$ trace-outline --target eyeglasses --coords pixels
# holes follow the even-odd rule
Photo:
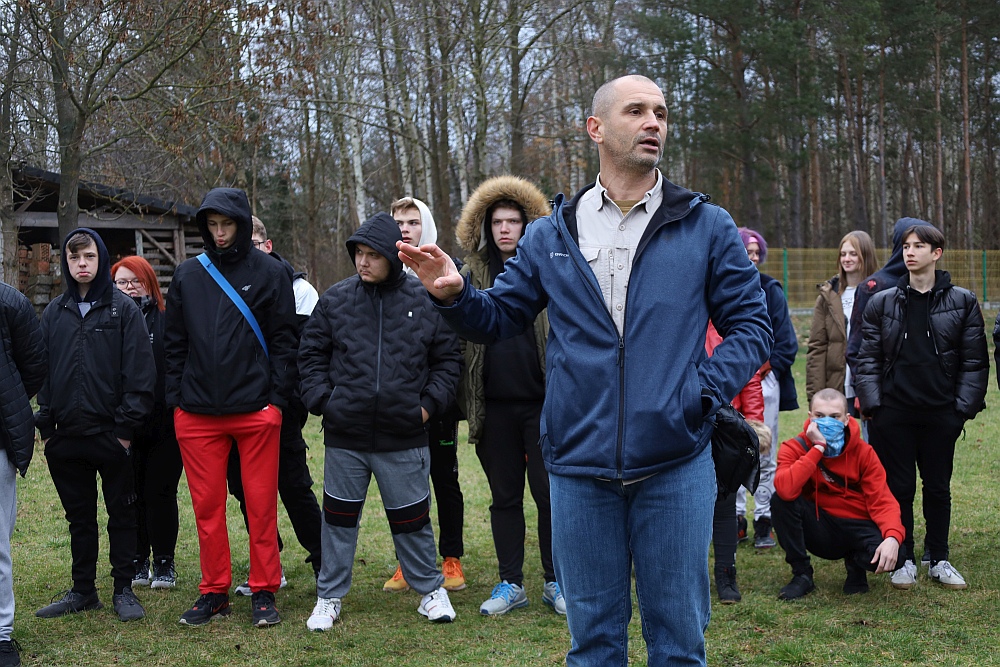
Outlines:
[[[254,247],[258,249],[259,249],[264,245],[266,244],[266,239],[265,241],[261,241],[253,240],[252,242]]]
[[[143,283],[139,278],[129,279],[130,280],[123,279],[119,279],[114,281],[116,286],[120,289],[123,289],[131,287],[143,287]]]

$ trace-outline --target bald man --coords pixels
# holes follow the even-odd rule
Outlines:
[[[514,257],[488,290],[475,290],[458,273],[449,257],[434,245],[399,244],[401,258],[415,270],[448,322],[466,339],[485,344],[519,335],[546,306],[550,323],[546,360],[546,392],[540,442],[550,484],[555,575],[563,588],[572,643],[566,665],[628,664],[626,629],[632,613],[630,586],[633,566],[650,665],[705,665],[704,635],[711,611],[707,561],[717,484],[709,445],[716,411],[734,397],[767,358],[773,340],[757,272],[749,261],[731,216],[702,195],[668,182],[657,169],[666,138],[667,108],[660,88],[644,76],[626,76],[606,83],[596,92],[586,131],[599,150],[600,172],[596,180],[571,200],[556,196],[553,213],[527,226]],[[724,340],[707,358],[704,341],[710,318]]]

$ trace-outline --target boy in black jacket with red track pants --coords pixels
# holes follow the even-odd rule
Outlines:
[[[249,202],[243,190],[219,187],[207,193],[197,214],[197,224],[205,242],[206,252],[179,265],[168,292],[164,340],[166,363],[166,404],[175,407],[175,426],[198,527],[202,577],[199,600],[179,619],[182,625],[201,625],[230,613],[229,598],[232,576],[226,516],[226,471],[233,440],[239,449],[250,536],[250,579],[253,625],[266,626],[280,622],[274,596],[280,585],[281,567],[277,543],[277,476],[281,414],[290,397],[296,342],[295,308],[292,287],[283,265],[252,245],[252,220]]]

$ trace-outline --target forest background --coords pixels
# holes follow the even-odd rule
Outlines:
[[[644,73],[662,86],[669,106],[669,137],[661,168],[672,181],[712,195],[740,224],[757,228],[777,247],[834,247],[845,232],[863,228],[884,248],[894,220],[905,215],[925,218],[945,230],[951,248],[1000,248],[1000,101],[1000,4],[992,0],[466,0],[249,1],[245,0],[4,0],[0,5],[0,212],[8,253],[12,244],[11,169],[23,164],[60,172],[60,236],[77,224],[76,189],[81,179],[194,206],[211,186],[243,187],[284,255],[323,288],[352,270],[343,243],[361,221],[403,195],[415,195],[431,205],[444,249],[455,252],[453,227],[470,192],[487,176],[513,172],[537,182],[548,196],[574,192],[597,176],[597,155],[583,128],[599,83],[622,73]]]

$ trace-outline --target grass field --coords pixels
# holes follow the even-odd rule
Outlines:
[[[148,616],[140,622],[121,624],[113,614],[106,537],[103,533],[98,586],[106,609],[52,620],[35,619],[33,612],[71,585],[68,530],[40,448],[25,480],[19,480],[18,522],[14,538],[14,587],[18,607],[14,635],[23,646],[22,661],[29,665],[561,665],[570,640],[564,621],[541,603],[542,582],[531,497],[525,579],[531,605],[499,619],[480,616],[477,609],[496,582],[496,567],[488,518],[489,492],[473,448],[463,443],[460,448],[461,479],[466,500],[465,569],[469,588],[451,595],[459,617],[452,625],[432,625],[416,613],[418,593],[386,594],[380,588],[396,564],[376,485],[372,486],[361,530],[352,591],[344,601],[343,619],[328,633],[309,633],[304,625],[315,601],[314,579],[282,509],[278,519],[287,543],[282,557],[290,585],[276,595],[284,623],[264,630],[249,627],[249,599],[236,598],[232,617],[197,629],[178,625],[179,615],[196,599],[199,574],[197,539],[186,484],[180,489],[181,531],[177,554],[178,588],[168,591],[137,590]],[[965,439],[958,442],[953,486],[951,560],[970,582],[967,591],[948,591],[931,583],[922,568],[917,587],[907,592],[892,589],[886,576],[870,577],[871,593],[847,598],[842,594],[843,564],[815,560],[817,591],[794,604],[778,601],[775,595],[791,576],[779,548],[759,554],[745,544],[738,549],[737,566],[743,602],[725,607],[715,604],[707,638],[709,665],[1000,665],[996,646],[1000,621],[1000,568],[992,557],[1000,552],[1000,460],[1000,402],[993,370],[987,410],[967,426]],[[229,503],[235,585],[245,578],[248,564],[247,543],[237,506]],[[316,480],[322,480],[323,447],[317,420],[307,424],[310,462]],[[637,608],[631,626],[631,664],[646,665]],[[805,409],[782,414],[781,439],[797,435],[805,416]],[[804,343],[795,368],[798,390],[804,395]],[[804,338],[809,318],[798,317],[795,325]],[[917,545],[924,533],[918,507]]]

